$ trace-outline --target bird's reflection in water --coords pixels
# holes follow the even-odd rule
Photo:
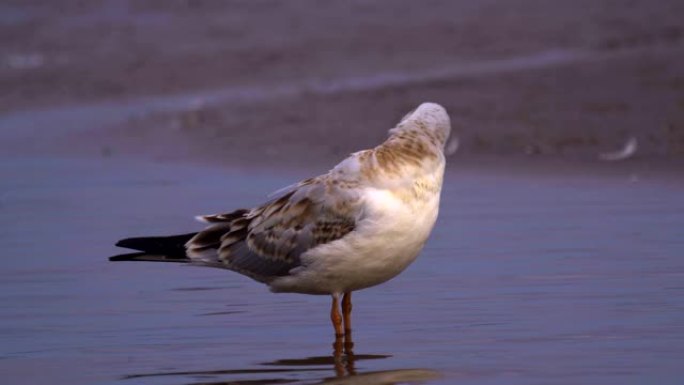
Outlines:
[[[329,356],[310,357],[298,359],[284,359],[263,363],[255,368],[202,371],[170,372],[128,375],[123,379],[140,379],[146,377],[170,376],[195,378],[200,381],[187,383],[191,385],[266,385],[304,383],[308,384],[347,385],[359,384],[370,385],[389,385],[408,382],[413,383],[419,383],[439,378],[439,373],[433,370],[425,369],[405,369],[362,372],[357,372],[355,365],[358,361],[385,359],[391,355],[379,355],[357,354],[353,352],[353,343],[349,334],[348,338],[337,338],[333,344],[333,354]],[[328,376],[322,373],[329,373],[331,365],[334,371],[334,376]]]
[[[407,369],[376,371],[372,371],[358,374],[354,363],[359,360],[387,358],[391,356],[383,355],[356,355],[353,351],[354,344],[351,336],[351,332],[348,330],[344,337],[338,337],[333,344],[333,353],[332,357],[335,373],[335,377],[325,378],[317,384],[334,385],[352,385],[356,384],[363,385],[390,385],[409,382],[414,383],[418,383],[440,377],[436,371],[425,369]]]
[[[343,337],[337,336],[333,345],[333,356],[335,363],[334,363],[336,375],[339,378],[344,377],[346,373],[349,376],[357,374],[354,366],[355,364],[355,356],[353,352],[354,343],[353,343],[351,330],[347,332]]]

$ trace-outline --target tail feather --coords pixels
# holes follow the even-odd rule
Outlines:
[[[185,244],[198,233],[188,233],[172,236],[127,238],[117,242],[116,246],[140,251],[139,252],[119,255],[108,258],[111,261],[147,261],[170,262],[188,262],[189,260],[186,254]]]
[[[176,262],[184,263],[192,261],[188,258],[171,258],[165,255],[151,254],[143,252],[132,253],[122,254],[110,257],[108,261],[135,261],[158,262]]]

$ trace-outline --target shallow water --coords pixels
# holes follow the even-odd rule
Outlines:
[[[448,172],[439,222],[422,256],[401,276],[383,285],[354,294],[354,359],[334,362],[327,297],[269,293],[263,286],[231,272],[171,264],[108,263],[105,258],[120,251],[112,246],[117,239],[131,235],[172,233],[198,229],[191,216],[256,204],[270,192],[308,175],[302,171],[224,170],[105,159],[30,159],[15,157],[0,161],[0,220],[3,267],[0,273],[0,371],[6,384],[63,383],[77,384],[346,383],[381,384],[399,383],[548,384],[679,384],[684,374],[681,364],[684,353],[684,185],[651,177],[616,174],[597,175],[509,174],[456,170]]]

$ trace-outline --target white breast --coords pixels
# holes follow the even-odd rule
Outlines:
[[[358,223],[354,231],[340,240],[314,248],[302,256],[303,267],[293,272],[293,276],[274,281],[271,285],[273,291],[291,291],[322,294],[326,293],[354,291],[379,284],[396,276],[415,260],[427,240],[437,218],[441,184],[441,169],[435,174],[417,182],[414,187],[398,190],[366,188],[363,193],[365,203],[363,217]]]

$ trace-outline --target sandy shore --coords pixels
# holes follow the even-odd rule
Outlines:
[[[107,384],[136,383],[319,383],[419,381],[416,372],[444,375],[433,384],[553,383],[681,383],[683,286],[684,172],[684,3],[680,0],[576,0],[303,1],[105,0],[11,0],[0,4],[0,241],[5,259],[0,275],[0,371],[9,383]],[[327,297],[270,295],[261,284],[225,271],[153,264],[110,264],[106,257],[121,252],[113,242],[127,236],[181,233],[201,228],[191,216],[260,204],[269,192],[328,168],[350,152],[377,144],[405,113],[426,99],[441,103],[450,111],[461,146],[449,159],[438,223],[421,257],[400,277],[355,297],[355,347],[358,375],[334,380]],[[621,149],[630,139],[637,151],[626,161],[602,161],[598,156]]]
[[[633,137],[638,143],[635,159],[680,168],[684,147],[684,35],[680,20],[684,7],[679,1],[633,1],[628,5],[607,1],[429,1],[418,7],[412,2],[363,2],[325,3],[161,1],[127,3],[105,0],[96,2],[29,2],[1,6],[0,129],[3,151],[81,153],[108,156],[142,156],[165,160],[194,161],[243,166],[253,164],[329,164],[350,152],[376,144],[402,115],[424,100],[442,103],[450,112],[461,143],[456,157],[476,164],[482,156],[537,160],[558,159],[594,163],[601,153],[619,150]]]

